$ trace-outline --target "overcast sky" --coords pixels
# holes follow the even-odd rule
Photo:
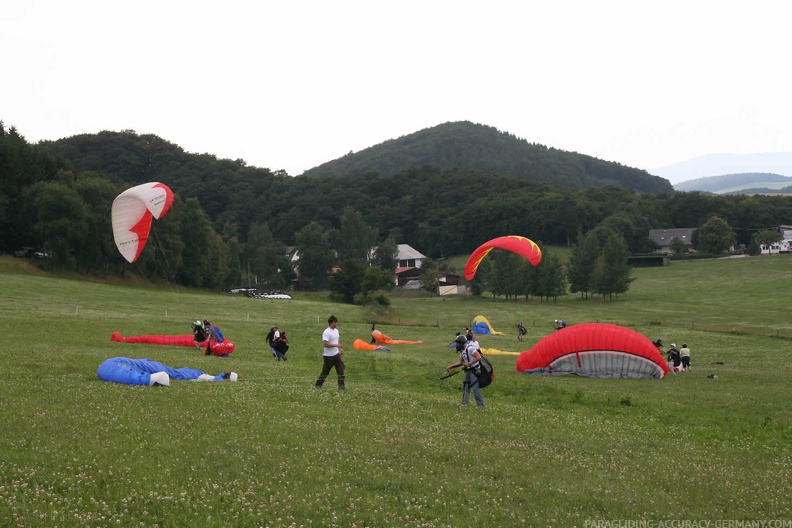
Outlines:
[[[0,119],[33,142],[107,130],[155,134],[193,153],[208,153],[295,175],[327,161],[444,122],[465,120],[488,125],[533,142],[650,170],[711,153],[743,153],[792,151],[792,92],[789,56],[792,40],[785,1],[610,0],[502,1],[336,1],[139,0],[132,2],[65,0],[4,1],[0,9]]]

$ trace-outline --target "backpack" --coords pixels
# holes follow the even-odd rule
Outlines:
[[[287,340],[283,338],[282,338],[273,343],[273,348],[277,351],[283,354],[284,354],[288,351],[289,347],[288,343],[287,345]]]
[[[494,378],[494,368],[486,357],[480,353],[481,357],[479,364],[474,371],[478,379],[479,388],[483,388],[491,384]]]

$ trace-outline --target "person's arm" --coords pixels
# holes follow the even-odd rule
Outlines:
[[[480,353],[478,349],[476,349],[472,357],[472,361],[468,363],[465,363],[465,367],[468,368],[471,364],[476,362],[481,361],[482,358]]]
[[[323,340],[323,346],[329,348],[330,348],[334,347],[338,349],[339,353],[343,353],[343,346],[339,343],[334,344],[324,339]]]
[[[462,361],[460,357],[460,360],[453,364],[446,367],[446,371],[449,371],[462,365]]]

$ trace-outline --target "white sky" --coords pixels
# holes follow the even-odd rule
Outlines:
[[[139,0],[132,2],[73,0],[17,0],[0,5],[0,119],[33,142],[107,130],[152,133],[191,152],[212,154],[295,175],[329,160],[444,122],[465,120],[488,125],[534,142],[648,170],[710,154],[792,151],[792,93],[789,56],[792,40],[785,1],[684,0],[402,1]]]

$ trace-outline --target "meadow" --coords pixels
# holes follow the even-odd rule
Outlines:
[[[674,263],[666,268],[635,269],[632,289],[613,303],[571,295],[554,302],[399,294],[384,313],[330,302],[321,294],[296,294],[293,300],[269,300],[186,290],[130,280],[93,281],[47,273],[18,258],[0,257],[0,318],[4,362],[0,382],[0,525],[26,527],[116,526],[317,527],[617,526],[640,521],[645,526],[683,526],[685,521],[741,527],[746,520],[792,527],[792,317],[792,256],[775,256]],[[447,343],[477,315],[484,315],[505,336],[480,336],[482,347],[519,353],[552,332],[553,318],[574,323],[600,321],[624,325],[666,343],[689,343],[694,370],[657,380],[619,380],[527,376],[514,372],[515,355],[492,355],[497,378],[484,392],[486,408],[461,407],[461,376],[438,380],[457,356]],[[147,357],[175,367],[189,366],[213,374],[238,372],[238,383],[172,381],[170,387],[138,387],[101,382],[95,374],[100,362],[112,356]],[[187,334],[194,319],[210,318],[237,347],[230,358],[209,357],[194,349],[110,342],[110,335]],[[333,372],[322,389],[312,388],[321,367],[321,334],[331,313],[338,317],[347,368],[347,391],[337,391]],[[369,340],[371,323],[394,339],[423,340],[423,345],[394,345],[391,352],[354,351],[353,339]],[[274,323],[290,336],[289,362],[276,362],[263,339]],[[525,341],[517,342],[516,322],[529,328]]]

